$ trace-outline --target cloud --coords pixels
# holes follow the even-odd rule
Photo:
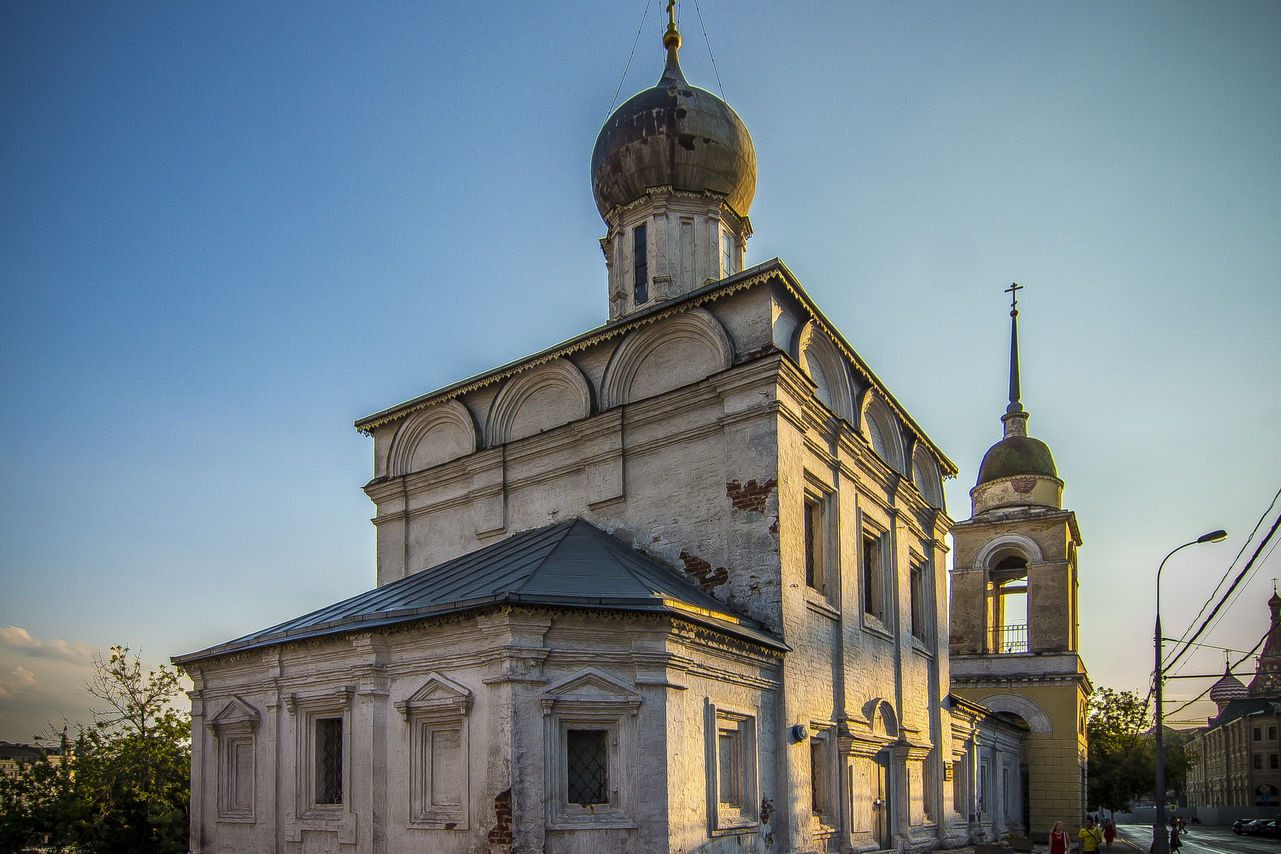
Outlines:
[[[32,657],[60,660],[80,664],[89,663],[95,647],[82,643],[71,643],[60,639],[46,641],[35,638],[25,628],[10,625],[5,627],[0,627],[0,647],[21,652]]]
[[[35,673],[18,664],[8,676],[0,679],[0,700],[6,700],[11,698],[16,694],[36,686],[37,680]]]

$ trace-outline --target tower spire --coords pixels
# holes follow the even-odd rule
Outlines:
[[[1027,436],[1026,427],[1028,416],[1020,401],[1020,388],[1017,325],[1018,312],[1017,305],[1017,291],[1025,287],[1015,282],[1004,291],[1011,294],[1011,338],[1010,359],[1009,402],[1002,418],[1004,425],[1004,436]]]
[[[1009,403],[1007,407],[1007,415],[1024,411],[1020,401],[1019,362],[1018,355],[1017,320],[1018,315],[1017,302],[1017,291],[1024,288],[1015,281],[1005,292],[1011,294],[1012,301],[1010,314],[1011,318],[1011,340],[1009,394]]]

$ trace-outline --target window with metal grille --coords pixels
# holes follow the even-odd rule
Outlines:
[[[568,729],[566,735],[567,798],[569,803],[584,805],[607,804],[609,800],[608,793],[609,778],[608,759],[608,730],[590,730]]]
[[[633,250],[634,272],[633,282],[634,288],[634,304],[639,305],[648,301],[647,243],[647,226],[643,223],[633,228]]]
[[[315,721],[315,803],[319,805],[341,804],[343,800],[342,767],[343,763],[343,720],[339,718],[320,718]]]

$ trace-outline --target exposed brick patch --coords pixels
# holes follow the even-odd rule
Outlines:
[[[1036,484],[1036,479],[1032,477],[1023,477],[1013,479],[1011,483],[1015,492],[1019,494],[1026,494],[1031,492],[1034,488]]]
[[[762,513],[766,511],[769,496],[775,489],[778,482],[774,479],[769,479],[763,482],[753,479],[744,484],[737,480],[729,481],[726,486],[726,494],[730,498],[735,509],[752,511]]]
[[[777,536],[779,532],[779,520],[776,516],[769,529],[769,532],[774,535]]]
[[[680,557],[684,563],[687,574],[694,577],[703,591],[710,593],[712,589],[726,583],[728,579],[728,573],[726,567],[718,567],[714,569],[708,561],[686,552],[682,551]]]
[[[487,840],[490,844],[503,845],[511,845],[513,841],[512,824],[511,791],[509,787],[494,798],[494,808],[497,822],[487,835]]]

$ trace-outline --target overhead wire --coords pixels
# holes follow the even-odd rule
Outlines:
[[[638,27],[634,41],[618,85],[615,92],[609,108],[606,112],[607,115],[612,114],[614,108],[635,52],[652,0],[647,0],[643,13],[641,21]]]
[[[1214,684],[1212,684],[1195,697],[1185,702],[1167,715],[1163,714],[1163,717],[1171,717],[1177,714],[1189,706],[1201,699],[1212,690]],[[1270,632],[1265,632],[1253,649],[1235,662],[1230,665],[1228,669],[1238,666],[1246,661],[1259,650],[1266,640]]]
[[[1227,600],[1253,569],[1260,554],[1281,525],[1281,514],[1277,518],[1242,570],[1233,580],[1227,590],[1202,623],[1187,641],[1180,641],[1182,647],[1168,663],[1172,667],[1185,654],[1190,647],[1185,644],[1194,641],[1204,633],[1214,618],[1220,611]]]
[[[1204,614],[1230,576],[1233,568],[1245,553],[1257,533],[1271,513],[1281,495],[1281,488],[1279,488],[1268,506],[1260,516],[1250,535],[1246,538],[1237,554],[1226,568],[1222,576],[1214,589],[1207,597],[1197,614],[1189,623],[1176,645],[1183,644],[1185,639],[1192,627]]]
[[[727,100],[714,55],[710,44],[700,6],[698,0],[695,0],[695,5],[709,55],[720,92],[722,100]]]

